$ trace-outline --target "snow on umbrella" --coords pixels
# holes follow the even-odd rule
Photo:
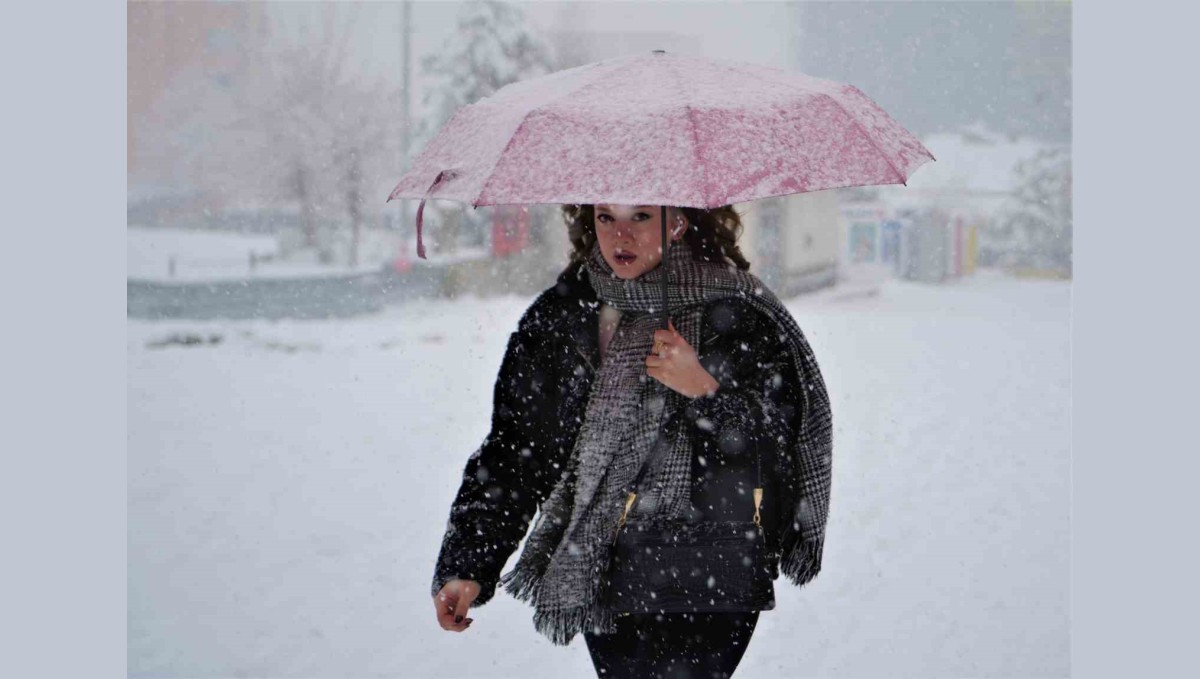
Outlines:
[[[613,203],[662,206],[662,249],[667,247],[665,205],[706,209],[763,198],[842,187],[906,183],[911,174],[934,156],[909,132],[855,86],[778,69],[656,52],[605,60],[509,84],[488,97],[458,110],[416,159],[387,198],[421,198],[417,214],[417,253],[425,259],[422,231],[424,202],[429,198],[459,201],[472,205]],[[667,327],[666,290],[668,276],[663,276],[663,328]]]

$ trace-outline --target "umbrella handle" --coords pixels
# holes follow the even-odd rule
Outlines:
[[[421,200],[418,206],[416,218],[417,254],[420,259],[427,259],[423,242],[423,213],[426,201],[438,185],[457,176],[457,172],[453,170],[442,170],[438,174]]]
[[[661,280],[662,310],[661,325],[662,329],[669,329],[668,289],[667,272],[668,259],[667,254],[667,205],[661,205],[661,241],[662,263]]]

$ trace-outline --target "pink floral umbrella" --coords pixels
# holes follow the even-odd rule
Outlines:
[[[914,171],[934,156],[909,132],[853,85],[765,67],[656,52],[606,60],[507,85],[488,97],[458,110],[417,158],[387,198],[421,198],[417,214],[417,254],[426,258],[421,235],[425,199],[454,200],[472,205],[609,203],[709,208],[768,197],[850,186],[905,184]],[[665,250],[667,239],[664,206],[661,232]]]

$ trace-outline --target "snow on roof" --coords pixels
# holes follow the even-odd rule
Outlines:
[[[922,137],[921,142],[936,157],[936,162],[928,163],[915,172],[907,184],[910,189],[955,189],[976,192],[1010,192],[1015,186],[1015,169],[1020,162],[1034,156],[1041,151],[1062,145],[1029,138],[1012,138],[988,129],[981,123],[977,122],[952,132],[935,133]],[[903,194],[905,186],[894,189]]]

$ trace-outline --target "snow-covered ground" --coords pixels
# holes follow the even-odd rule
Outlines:
[[[276,237],[267,235],[246,235],[177,229],[156,229],[129,227],[127,231],[127,274],[129,278],[143,280],[206,280],[249,276],[251,252],[258,257],[275,255],[278,249]],[[171,275],[170,262],[175,259],[175,272]]]
[[[367,319],[332,322],[128,322],[128,659],[130,676],[415,677],[594,677],[582,638],[558,648],[532,630],[531,609],[503,594],[473,613],[476,623],[464,634],[446,633],[436,626],[428,592],[431,570],[462,465],[487,432],[492,385],[507,338],[529,299],[509,297],[448,303],[416,302]],[[787,304],[814,346],[833,399],[835,438],[833,494],[823,572],[802,590],[777,580],[778,609],[763,614],[737,677],[1049,677],[1069,674],[1069,525],[1070,283],[1008,279],[987,272],[939,287],[888,279],[876,295],[825,293],[793,299]],[[152,346],[176,332],[221,336],[217,344]]]
[[[169,282],[223,281],[253,278],[276,278],[329,276],[376,271],[386,258],[380,254],[380,234],[374,231],[364,231],[364,243],[359,266],[351,267],[346,264],[322,264],[316,261],[314,252],[310,249],[281,260],[278,236],[167,228],[147,228],[131,226],[127,229],[127,278],[135,280]],[[251,269],[251,253],[258,259]],[[384,245],[384,252],[391,252],[391,246]],[[174,272],[170,269],[174,259]]]
[[[281,257],[280,239],[284,236],[247,234],[228,232],[130,226],[127,230],[127,278],[131,280],[163,282],[200,282],[237,281],[259,278],[286,278],[332,276],[373,272],[392,262],[397,255],[416,261],[415,245],[402,242],[393,234],[375,229],[364,229],[361,234],[359,265],[352,267],[340,260],[326,265],[317,261],[312,247]],[[487,247],[457,247],[453,253],[428,251],[425,265],[443,265],[489,257]],[[257,259],[254,268],[250,266],[252,252]],[[174,273],[170,268],[174,259]]]

